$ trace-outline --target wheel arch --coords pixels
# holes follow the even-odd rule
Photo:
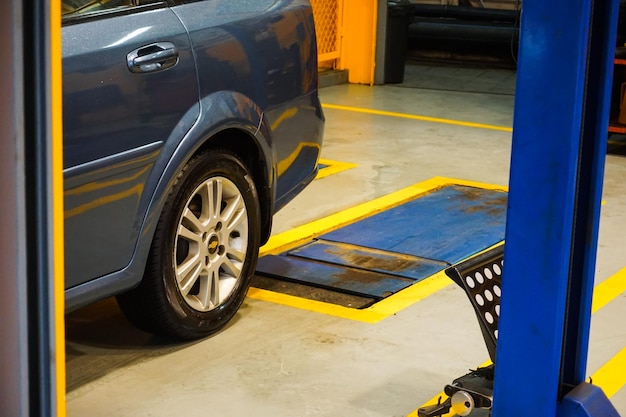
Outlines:
[[[261,219],[261,244],[266,242],[271,232],[272,218],[272,214],[274,210],[274,185],[272,163],[269,157],[260,145],[259,140],[248,132],[240,129],[231,127],[218,132],[206,140],[196,151],[192,156],[204,151],[211,149],[221,149],[232,153],[239,157],[252,173],[254,183],[257,189],[257,193],[259,198]]]
[[[259,198],[262,219],[261,242],[264,243],[269,237],[275,200],[276,168],[276,157],[272,142],[271,130],[265,120],[263,112],[248,96],[232,91],[224,91],[207,96],[201,100],[199,118],[181,140],[168,139],[158,163],[162,168],[154,171],[161,174],[153,179],[152,191],[147,202],[146,214],[140,227],[142,232],[136,247],[136,253],[141,260],[145,257],[153,235],[155,226],[168,193],[181,170],[189,160],[199,153],[211,149],[222,149],[238,156],[246,165],[251,170]]]

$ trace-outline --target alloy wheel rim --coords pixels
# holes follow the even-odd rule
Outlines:
[[[219,307],[234,291],[241,277],[248,247],[248,215],[243,196],[235,184],[225,177],[212,177],[202,182],[193,192],[187,201],[178,222],[175,241],[174,255],[174,270],[178,290],[187,304],[197,311],[206,312]]]

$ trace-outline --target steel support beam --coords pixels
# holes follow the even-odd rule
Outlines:
[[[514,122],[501,310],[494,393],[493,417],[538,416],[556,416],[561,399],[585,379],[591,308],[606,143],[618,0],[525,0],[523,5]]]

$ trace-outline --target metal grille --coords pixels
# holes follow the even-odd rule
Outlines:
[[[340,54],[339,44],[340,44],[339,22],[341,21],[342,5],[342,0],[311,0],[315,22],[318,46],[318,61],[321,62],[332,60],[339,58]]]
[[[464,289],[476,313],[491,360],[495,363],[495,353],[498,336],[498,325],[500,313],[500,306],[503,260],[504,244],[447,269],[446,274],[456,283]]]

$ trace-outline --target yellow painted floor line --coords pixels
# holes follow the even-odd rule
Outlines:
[[[379,198],[345,210],[340,212],[271,237],[267,243],[260,249],[260,256],[284,252],[318,236],[412,200],[449,185],[460,185],[506,191],[506,187],[495,185],[442,177],[436,177]],[[316,301],[255,288],[251,288],[248,293],[248,297],[352,320],[370,323],[375,323],[431,295],[452,283],[450,279],[441,271],[390,296],[366,309],[354,309],[333,304]]]
[[[450,285],[452,281],[442,271],[408,287],[365,309],[356,309],[318,301],[311,300],[256,288],[250,288],[247,295],[251,298],[266,301],[341,318],[373,324],[378,322],[419,301]]]
[[[325,165],[325,167],[319,170],[316,179],[319,179],[345,171],[353,168],[358,166],[357,164],[345,162],[331,160],[325,159],[320,159],[318,164]]]
[[[366,309],[360,310],[303,298],[251,287],[246,295],[250,298],[271,302],[304,310],[322,313],[328,315],[359,321],[370,323],[375,323],[387,317],[377,312]]]
[[[604,393],[610,398],[626,384],[626,348],[624,348],[591,376],[593,384],[601,387]],[[592,313],[596,312],[626,291],[626,268],[623,268],[617,273],[603,281],[594,288],[594,293],[592,303]],[[439,396],[442,400],[447,397],[441,392],[419,408],[437,403]],[[408,417],[417,417],[417,409],[406,416]],[[453,415],[449,413],[441,416],[443,417]],[[487,362],[480,367],[491,363]]]
[[[618,272],[595,286],[594,291],[592,305],[592,313],[594,313],[602,308],[618,296],[626,291],[626,268],[623,268]]]
[[[512,132],[512,127],[500,126],[478,123],[448,119],[417,115],[393,112],[371,109],[339,105],[329,104],[322,104],[324,109],[328,109],[341,110],[376,115],[416,120],[436,123],[453,125],[476,128],[508,132]]]
[[[623,348],[617,355],[612,358],[591,376],[592,383],[597,386],[601,387],[606,396],[610,398],[618,392],[626,383],[626,348]]]

